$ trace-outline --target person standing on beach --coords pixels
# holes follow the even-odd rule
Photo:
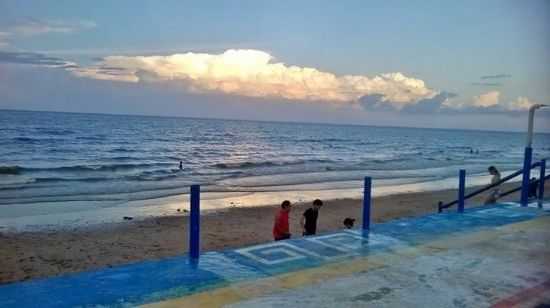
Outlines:
[[[286,200],[282,202],[280,210],[276,213],[273,229],[273,236],[275,241],[283,240],[288,239],[292,236],[289,231],[289,214],[291,207],[290,201]]]
[[[303,230],[303,236],[311,235],[315,235],[316,233],[317,222],[319,209],[322,207],[323,203],[320,199],[315,199],[313,203],[312,207],[308,208],[303,214],[300,221],[300,224]]]
[[[500,192],[498,186],[495,186],[485,201],[485,204],[491,204],[496,203],[497,200],[500,194]],[[492,175],[491,184],[495,184],[501,180],[501,176],[499,171],[498,171],[496,167],[492,166],[488,167],[488,172]]]

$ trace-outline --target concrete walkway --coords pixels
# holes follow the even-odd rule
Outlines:
[[[139,263],[98,271],[0,286],[0,307],[136,306],[159,307],[384,307],[418,306],[433,307],[534,307],[540,304],[550,304],[550,211],[538,209],[534,206],[523,208],[515,204],[501,204],[494,206],[467,210],[464,214],[450,213],[428,215],[420,218],[403,219],[374,225],[370,233],[351,230],[218,252],[205,253],[197,264],[184,256],[175,258]]]

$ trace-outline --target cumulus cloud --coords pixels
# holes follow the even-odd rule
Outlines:
[[[515,100],[508,103],[504,106],[507,110],[512,111],[521,111],[528,110],[532,105],[537,104],[525,97],[520,96]]]
[[[188,53],[165,56],[112,56],[96,59],[93,65],[84,67],[64,59],[31,52],[0,51],[0,63],[31,65],[63,69],[78,77],[123,82],[169,82],[194,92],[202,93],[206,92],[223,93],[243,96],[345,104],[361,107],[366,110],[397,111],[416,113],[451,112],[515,112],[528,109],[534,102],[525,97],[519,97],[515,100],[502,102],[500,91],[491,91],[475,96],[469,100],[457,99],[457,94],[428,88],[422,80],[408,77],[400,73],[391,73],[370,77],[359,75],[345,75],[339,76],[313,68],[287,65],[281,62],[275,62],[269,53],[256,50],[228,50],[222,54]]]
[[[340,76],[313,68],[287,65],[281,62],[275,62],[272,56],[262,50],[228,50],[220,54],[192,53],[177,54],[165,56],[107,56],[93,66],[72,69],[74,75],[81,77],[129,82],[150,81],[175,81],[193,92],[218,92],[253,97],[271,97],[305,101],[356,102],[362,97],[370,95],[378,95],[380,102],[386,103],[399,110],[410,104],[414,104],[421,100],[434,97],[438,92],[428,88],[422,80],[408,77],[398,72],[369,77],[360,75],[346,75]]]
[[[489,92],[475,96],[470,100],[452,101],[448,100],[443,103],[443,107],[452,110],[460,110],[483,109],[491,109],[497,106],[499,102],[500,92],[498,91],[489,91]]]
[[[485,108],[495,106],[499,103],[499,99],[500,93],[499,91],[490,91],[488,92],[474,97],[472,102],[472,106],[475,107],[481,107]]]
[[[438,111],[447,104],[451,104],[451,99],[458,96],[456,93],[442,91],[432,97],[419,100],[415,103],[404,106],[401,111],[413,113],[429,113]],[[395,109],[391,103],[384,102],[382,96],[377,94],[362,97],[359,101],[362,106],[367,110],[390,111]]]
[[[509,74],[497,74],[495,75],[488,75],[482,76],[479,78],[485,80],[488,79],[503,79],[513,77]]]
[[[497,91],[491,91],[473,97],[470,101],[462,102],[445,103],[444,106],[450,110],[459,111],[476,112],[474,111],[491,112],[515,112],[528,110],[535,102],[525,97],[521,96],[512,101],[504,100],[501,99],[501,93]]]
[[[443,91],[431,98],[421,100],[416,104],[407,106],[404,110],[409,112],[420,113],[426,113],[430,112],[437,111],[449,104],[452,104],[453,98],[458,97],[458,94],[444,91]]]

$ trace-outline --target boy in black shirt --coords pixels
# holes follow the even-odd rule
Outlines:
[[[310,235],[316,235],[316,230],[318,215],[319,210],[323,204],[320,199],[313,200],[313,206],[307,209],[303,214],[301,218],[300,223],[303,229],[303,236]]]

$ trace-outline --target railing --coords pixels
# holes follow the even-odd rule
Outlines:
[[[438,204],[438,212],[442,212],[445,209],[458,204],[458,212],[464,212],[464,201],[477,195],[500,185],[524,173],[524,169],[521,169],[503,178],[497,182],[483,187],[465,195],[464,191],[465,185],[465,170],[460,170],[459,177],[459,192],[457,200],[447,203],[443,203],[441,200]],[[541,161],[530,165],[529,171],[540,166],[540,175],[537,181],[538,186],[539,206],[541,206],[544,193],[544,181],[550,177],[545,175],[546,160]],[[521,186],[499,195],[499,197],[505,196],[517,191],[530,188],[522,184]],[[529,183],[528,186],[536,184]]]
[[[520,186],[515,188],[500,194],[499,197],[504,197],[511,194],[522,190],[522,186]],[[539,185],[539,190],[538,194],[540,195],[540,179],[533,181],[532,185]],[[546,175],[543,180],[543,184],[546,180],[550,179],[550,174],[548,175]]]
[[[192,185],[190,188],[190,204],[189,227],[189,255],[191,259],[197,261],[200,256],[200,185]],[[459,195],[458,199],[446,204],[439,202],[439,212],[456,204],[459,204],[459,212],[464,211],[464,201],[476,195],[499,185],[523,173],[523,169],[507,176],[496,183],[487,186],[465,195],[465,170],[460,170]],[[371,177],[364,177],[364,184],[363,197],[362,230],[369,233],[371,218],[371,195],[372,181]],[[550,175],[544,177],[545,169],[545,159],[538,163],[532,164],[529,170],[540,166],[541,175],[538,182],[539,186],[539,201],[541,202],[544,192],[544,180],[550,178]],[[500,195],[510,194],[521,189],[521,187]]]
[[[190,185],[190,203],[189,226],[189,256],[192,262],[197,262],[200,256],[200,185]],[[363,200],[362,227],[364,234],[370,230],[371,214],[371,205],[372,177],[365,177],[364,181]]]

